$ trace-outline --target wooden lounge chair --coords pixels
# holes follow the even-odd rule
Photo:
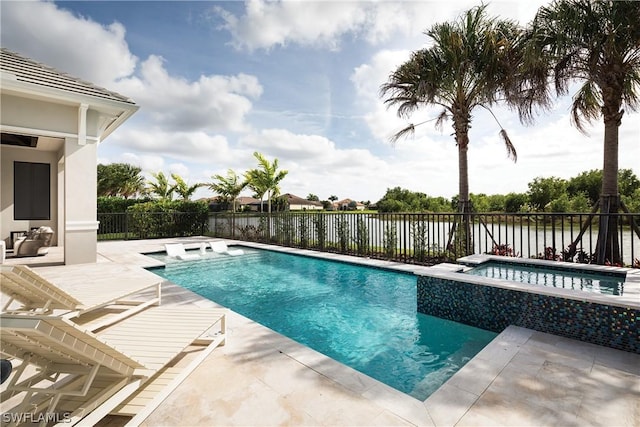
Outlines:
[[[153,384],[152,390],[158,388],[152,379],[165,377],[164,370],[176,371],[170,362],[192,346],[199,346],[207,354],[219,345],[223,345],[226,338],[225,310],[188,307],[153,307],[124,320],[97,334],[83,330],[76,324],[59,316],[32,314],[0,314],[1,333],[0,338],[0,350],[4,357],[15,358],[16,367],[0,393],[3,410],[2,419],[9,420],[8,425],[17,425],[35,420],[52,419],[72,425],[81,421],[81,425],[93,425],[133,395]],[[184,379],[195,366],[191,364],[179,371],[178,380]],[[168,386],[175,387],[180,381],[171,381]],[[170,390],[160,388],[159,392],[166,395]]]
[[[243,255],[244,251],[241,249],[229,249],[225,241],[214,241],[209,243],[210,245],[213,251],[212,252],[225,254],[233,256]]]
[[[190,254],[186,253],[183,243],[175,243],[173,244],[165,244],[165,250],[168,256],[182,260],[193,260],[201,258],[199,255],[194,253]]]
[[[154,279],[150,272],[143,280],[139,277],[133,277],[129,280],[121,279],[117,281],[111,280],[109,273],[109,268],[106,263],[103,269],[103,279],[83,279],[75,284],[67,284],[65,289],[44,278],[28,267],[22,265],[12,266],[0,265],[1,290],[9,298],[1,311],[6,312],[16,312],[52,313],[56,310],[62,310],[65,318],[76,318],[93,311],[107,306],[119,310],[120,314],[107,317],[101,321],[93,322],[92,330],[96,330],[125,318],[152,305],[160,305],[161,299],[161,278]],[[127,298],[148,290],[154,290],[154,295],[134,300]],[[123,266],[115,266],[120,272]],[[81,274],[76,275],[81,278]]]

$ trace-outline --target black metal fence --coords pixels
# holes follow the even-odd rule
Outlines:
[[[186,212],[158,212],[152,213],[140,212],[126,213],[98,213],[97,218],[99,222],[98,234],[98,240],[119,240],[193,236],[207,234],[208,214],[202,214]]]
[[[467,214],[449,213],[397,214],[308,212],[263,213],[239,214],[218,213],[210,215],[208,228],[211,236],[288,246],[429,265],[440,262],[451,261],[470,253],[492,253],[502,255],[586,263],[594,263],[600,214],[561,213],[534,213],[498,214],[483,213]],[[640,213],[619,215],[617,232],[622,265],[640,267]]]
[[[341,212],[307,212],[251,213],[231,214],[227,213],[203,214],[177,212],[143,213],[99,213],[98,240],[138,239],[203,235],[333,252],[428,265],[440,262],[451,261],[470,253],[492,253],[502,255],[590,263],[594,262],[598,232],[599,214],[518,213],[514,214],[466,214],[450,213],[396,214]],[[617,233],[622,265],[640,267],[640,213],[619,214]]]

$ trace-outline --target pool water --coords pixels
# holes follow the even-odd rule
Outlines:
[[[416,276],[392,271],[244,247],[245,254],[241,256],[209,256],[201,260],[176,262],[159,255],[155,256],[167,263],[165,269],[153,269],[154,273],[195,292],[374,378],[423,401],[493,339],[496,333],[427,315],[417,313]]]
[[[559,288],[579,290],[590,292],[613,295],[622,295],[623,291],[624,279],[619,276],[602,275],[598,274],[556,269],[551,269],[542,267],[503,263],[490,261],[479,265],[464,273],[468,274],[491,278],[515,281],[522,283],[532,284]]]

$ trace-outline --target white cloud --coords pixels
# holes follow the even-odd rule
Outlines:
[[[246,7],[243,15],[237,16],[220,7],[215,7],[216,11],[225,22],[222,27],[231,33],[233,46],[238,49],[268,49],[275,46],[285,46],[289,44],[339,49],[344,37],[363,38],[371,44],[376,44],[387,41],[397,34],[408,35],[419,34],[428,26],[438,21],[452,16],[451,7],[444,7],[436,2],[426,2],[384,1],[380,2],[354,1],[345,2],[329,1],[311,1],[307,2],[251,0],[246,3]],[[473,4],[469,1],[459,5],[461,11],[466,4]]]
[[[219,135],[212,136],[202,132],[168,132],[158,129],[127,128],[120,130],[109,138],[109,144],[119,145],[127,150],[133,150],[145,153],[152,153],[158,156],[164,156],[196,163],[223,163],[230,160],[233,156],[226,137]]]
[[[249,129],[244,116],[253,108],[249,98],[258,98],[262,93],[262,88],[256,77],[241,73],[235,76],[221,76],[217,75],[201,76],[198,81],[189,81],[183,78],[169,75],[164,67],[162,58],[152,55],[142,63],[140,77],[132,77],[118,82],[117,89],[131,97],[141,106],[142,112],[152,118],[156,125],[168,130],[191,131],[203,130],[216,131],[241,131]]]
[[[105,27],[87,18],[78,17],[50,2],[2,1],[2,22],[0,35],[2,46],[28,56],[60,70],[102,86],[109,86],[112,82],[130,75],[135,69],[137,58],[129,50],[125,38],[125,28],[117,21]]]
[[[251,0],[246,3],[245,13],[240,18],[234,15],[220,7],[215,8],[225,22],[223,28],[227,30],[232,34],[234,47],[239,49],[246,48],[250,50],[273,47],[278,45],[283,46],[291,42],[307,45],[327,46],[335,49],[339,43],[339,37],[364,25],[367,3],[360,2],[267,2],[263,0]]]
[[[252,134],[242,138],[240,146],[250,152],[257,151],[263,154],[270,161],[277,157],[279,164],[279,168],[290,171],[281,186],[283,192],[290,192],[302,197],[312,192],[322,198],[327,198],[330,194],[339,193],[344,197],[358,198],[363,197],[373,198],[382,196],[385,188],[384,180],[390,170],[387,162],[364,149],[344,149],[337,147],[334,142],[322,136],[314,135],[298,135],[283,129],[267,129],[256,134]],[[257,167],[255,160],[252,155],[247,161],[245,170]]]
[[[280,158],[279,162],[283,165],[283,159],[295,163],[303,164],[306,170],[313,170],[322,171],[328,168],[334,168],[340,170],[344,168],[375,166],[381,164],[380,160],[371,154],[368,150],[356,149],[343,149],[337,148],[334,142],[322,136],[314,135],[298,135],[284,129],[266,129],[257,134],[252,134],[242,138],[241,145],[269,156]]]
[[[341,38],[347,36],[362,37],[373,45],[391,40],[395,36],[420,36],[422,32],[435,23],[454,19],[467,9],[478,5],[478,2],[471,0],[458,0],[454,2],[434,1],[354,1],[347,2],[327,1],[277,1],[251,0],[246,2],[244,14],[237,16],[221,7],[216,7],[215,11],[224,21],[222,27],[231,33],[233,46],[238,49],[268,49],[275,46],[285,46],[291,43],[307,46],[323,47],[334,49],[340,48]],[[512,0],[489,5],[489,13],[516,20],[524,24],[532,19],[539,6],[549,2],[537,0],[522,5],[520,1]]]
[[[158,155],[151,155],[137,154],[129,152],[126,152],[121,154],[115,162],[121,162],[131,164],[139,167],[148,175],[164,169],[165,163],[164,158]]]

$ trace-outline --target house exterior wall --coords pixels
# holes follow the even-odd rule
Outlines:
[[[304,204],[305,205],[299,204],[290,204],[289,206],[289,210],[293,211],[298,210],[321,210],[324,208],[321,206],[314,205],[308,204],[310,205]]]
[[[27,98],[18,97],[13,95],[3,94],[1,98],[2,125],[26,129],[36,129],[65,134],[77,134],[78,130],[78,110],[77,106],[66,105]]]
[[[96,187],[97,173],[97,142],[109,115],[80,104],[72,105],[3,93],[0,106],[2,110],[1,123],[3,131],[63,140],[60,150],[52,151],[38,147],[30,148],[2,145],[0,199],[1,204],[0,219],[0,238],[6,242],[7,247],[11,247],[11,231],[29,231],[31,227],[49,226],[55,231],[52,246],[64,246],[65,264],[91,263],[96,261],[97,241]],[[50,220],[15,221],[13,208],[14,192],[13,161],[24,161],[50,164],[51,199]],[[86,108],[86,117],[82,117],[82,108]],[[83,139],[82,144],[78,143],[81,134]]]
[[[97,191],[97,144],[78,145],[76,138],[67,138],[65,142],[65,164],[64,168],[65,182],[64,186],[65,198],[65,228],[66,232],[64,250],[66,264],[94,263],[97,258],[97,201],[96,197]]]
[[[55,231],[51,245],[58,245],[59,224],[58,219],[58,198],[57,194],[58,184],[58,166],[59,152],[42,151],[31,148],[14,147],[3,145],[0,150],[0,239],[5,241],[7,249],[13,246],[10,237],[12,231],[29,231],[32,227],[49,226]],[[50,167],[50,193],[51,197],[50,220],[14,220],[14,161],[42,163],[48,163]]]

